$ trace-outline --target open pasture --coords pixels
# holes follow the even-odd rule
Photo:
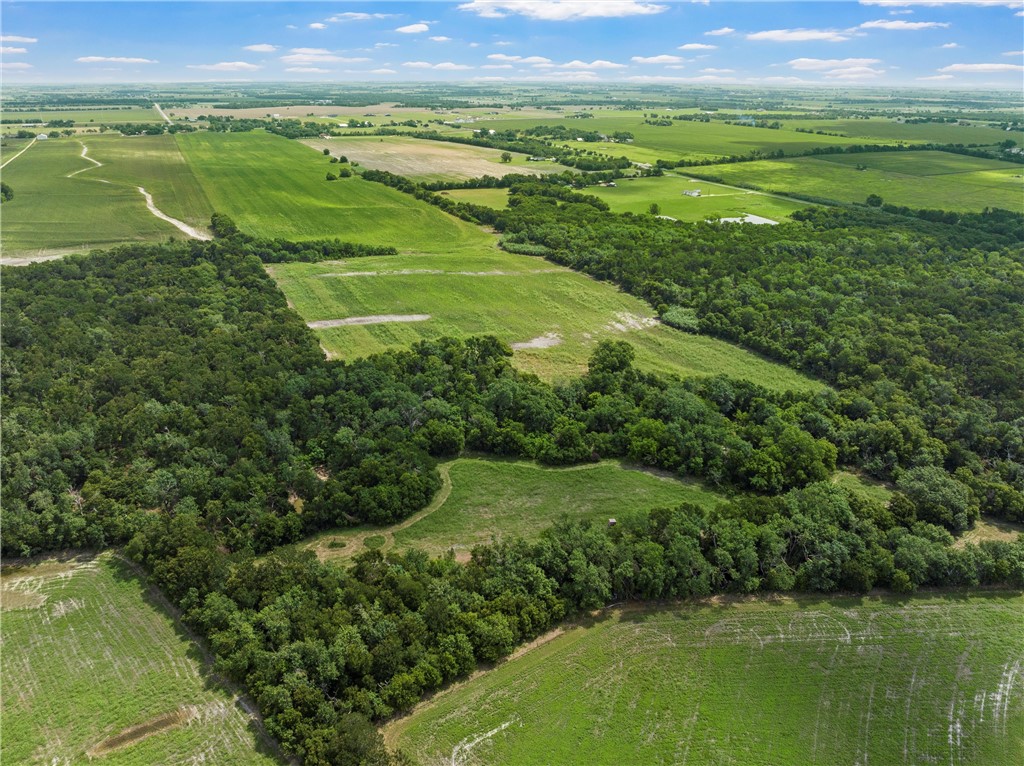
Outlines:
[[[337,172],[338,164],[330,164],[327,157],[298,142],[262,132],[238,134],[203,133],[179,134],[176,138],[187,161],[215,210],[228,215],[248,234],[296,240],[330,238],[375,245],[393,245],[401,249],[424,252],[449,252],[484,246],[492,239],[483,231],[396,190],[355,176],[330,182],[325,180],[327,172]]]
[[[347,136],[328,139],[304,139],[303,143],[321,152],[327,148],[333,156],[343,156],[368,168],[390,172],[420,181],[462,180],[488,175],[499,177],[512,173],[537,173],[557,171],[566,169],[554,163],[527,162],[527,154],[512,153],[513,159],[508,164],[500,161],[501,151],[488,148],[396,136]]]
[[[938,594],[914,597],[732,599],[724,597],[696,603],[612,610],[564,630],[495,668],[443,691],[385,729],[386,742],[409,752],[420,763],[509,765],[561,763],[616,764],[742,764],[746,766],[831,766],[835,764],[941,764],[1003,766],[1017,764],[1024,749],[1024,635],[1019,628],[1024,599],[1018,592],[969,595]]]
[[[132,107],[119,107],[97,108],[54,109],[20,112],[4,112],[5,119],[17,119],[26,124],[45,123],[56,120],[74,120],[76,129],[81,129],[113,124],[134,123],[156,123],[165,121],[154,108]],[[22,129],[21,124],[7,124],[3,126],[3,132],[16,132]],[[46,132],[46,128],[38,127],[39,132]]]
[[[160,607],[155,606],[144,582],[125,564],[109,554],[5,568],[1,579],[4,694],[0,703],[4,728],[0,759],[6,764],[66,764],[94,762],[112,766],[199,763],[268,765],[278,763],[261,745],[249,715],[240,708],[234,695],[218,686],[198,660],[195,646]]]
[[[806,203],[794,202],[765,194],[701,181],[695,181],[684,175],[669,174],[661,177],[629,178],[616,181],[616,187],[590,187],[584,192],[598,197],[609,204],[613,212],[641,214],[648,213],[651,204],[658,204],[661,215],[689,222],[726,217],[741,217],[748,213],[778,221],[787,219],[792,212],[807,207]],[[700,189],[701,196],[696,198],[683,195],[684,190]]]
[[[878,194],[888,203],[916,208],[933,208],[962,211],[979,211],[986,207],[996,207],[1017,211],[1024,209],[1024,166],[940,152],[914,152],[901,153],[866,153],[815,158],[810,157],[712,166],[696,169],[695,173],[713,176],[727,183],[739,182],[754,185],[765,191],[798,193],[846,202],[864,202],[869,194]],[[858,170],[857,164],[867,169]]]
[[[1024,143],[1024,130],[1008,131],[984,125],[961,125],[954,123],[926,123],[910,124],[886,118],[808,121],[785,123],[787,127],[803,127],[807,129],[842,133],[852,138],[861,138],[884,141],[888,143],[901,142],[912,143],[965,144],[994,145],[1011,138],[1019,144]]]
[[[2,248],[5,256],[24,256],[52,250],[73,252],[128,242],[165,240],[182,232],[151,214],[136,186],[143,186],[153,194],[156,206],[167,205],[166,213],[208,218],[210,208],[204,208],[203,196],[177,151],[172,136],[126,138],[110,136],[87,136],[37,142],[3,168],[4,179],[14,190],[14,198],[3,206]],[[11,157],[20,149],[12,148]]]
[[[609,285],[538,258],[502,252],[490,240],[475,250],[452,254],[385,256],[309,264],[277,264],[267,267],[297,312],[308,322],[374,317],[374,322],[317,328],[322,347],[333,357],[351,359],[393,348],[404,348],[421,339],[492,334],[513,346],[515,365],[549,380],[564,379],[583,373],[594,347],[601,339],[621,339],[635,345],[638,366],[647,370],[684,376],[722,374],[753,381],[777,390],[820,390],[823,384],[723,341],[704,336],[684,333],[658,323],[648,304]],[[392,319],[426,316],[426,321],[386,321]],[[397,216],[390,223],[397,230],[405,224]]]
[[[659,507],[673,508],[685,502],[712,508],[727,498],[697,483],[608,461],[569,468],[546,468],[532,462],[462,458],[440,466],[443,486],[430,506],[401,523],[390,528],[363,527],[320,535],[309,544],[322,560],[346,560],[366,551],[376,536],[385,536],[384,550],[416,548],[436,557],[453,548],[459,558],[466,557],[474,546],[515,537],[532,540],[563,515],[603,522],[612,517],[618,520]]]
[[[497,209],[506,209],[508,201],[508,190],[499,188],[492,189],[486,188],[479,189],[458,189],[442,192],[443,195],[452,197],[456,201],[465,202]]]

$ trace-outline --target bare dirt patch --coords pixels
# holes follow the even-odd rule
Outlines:
[[[658,319],[651,317],[643,317],[627,312],[617,312],[615,316],[617,321],[612,322],[605,326],[606,331],[624,332],[648,329],[658,324]]]
[[[380,324],[385,323],[417,322],[432,319],[430,314],[411,314],[409,315],[375,315],[308,322],[307,326],[312,329],[323,329],[344,326]]]
[[[527,341],[512,343],[511,346],[514,349],[537,349],[550,348],[561,344],[564,341],[558,333],[550,332]]]
[[[197,714],[194,708],[183,707],[176,711],[158,716],[146,722],[128,728],[116,735],[102,741],[91,748],[87,753],[90,757],[101,756],[118,749],[127,746],[164,731],[184,725]]]

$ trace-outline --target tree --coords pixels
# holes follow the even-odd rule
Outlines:
[[[867,197],[866,202],[867,205],[873,207],[881,207],[883,203],[883,198],[876,194],[872,194]]]
[[[14,195],[13,189],[5,182],[0,182],[0,204],[11,200]]]
[[[509,152],[506,151],[501,153],[500,157],[501,163],[509,163],[513,160],[513,155]]]
[[[649,214],[656,216],[661,215],[661,209],[659,203],[651,203],[648,209]]]
[[[324,156],[330,156],[330,149],[328,148],[324,148],[322,151]]]

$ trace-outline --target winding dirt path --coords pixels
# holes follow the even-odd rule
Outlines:
[[[165,214],[154,205],[152,197],[142,186],[136,187],[146,200],[146,206],[153,215],[161,219],[170,223],[187,235],[195,239],[206,241],[212,240],[211,236],[179,220],[173,218]]]
[[[33,138],[31,142],[27,145],[19,152],[13,156],[9,158],[0,165],[0,169],[5,167],[19,157],[36,143],[37,139]]]
[[[87,155],[88,148],[84,143],[79,142],[82,147],[81,157],[89,162],[93,163],[93,167],[85,167],[66,175],[67,178],[71,178],[83,172],[94,169],[97,167],[102,167],[104,164]]]

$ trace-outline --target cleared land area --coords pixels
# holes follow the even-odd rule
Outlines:
[[[499,177],[512,173],[540,173],[566,170],[562,166],[547,162],[528,162],[525,154],[509,152],[514,157],[510,163],[501,163],[501,150],[443,142],[394,136],[382,137],[372,136],[322,139],[305,139],[300,142],[321,152],[327,148],[333,156],[345,156],[350,160],[368,168],[390,172],[420,181],[463,180],[487,175]]]
[[[385,729],[386,740],[424,763],[469,764],[742,764],[749,766],[948,763],[999,766],[1017,764],[1024,749],[1024,635],[1019,628],[1024,599],[1018,592],[969,595],[938,594],[911,598],[813,598],[758,600],[717,599],[699,604],[617,610],[572,628],[489,671],[439,694]]]
[[[480,247],[491,240],[483,231],[396,190],[355,177],[326,182],[326,173],[338,169],[327,158],[299,142],[260,132],[241,134],[200,133],[177,135],[178,145],[215,209],[232,217],[242,231],[255,235],[293,239],[334,238],[367,244],[393,245],[404,250],[424,252],[450,252]],[[367,311],[362,314],[395,313],[390,311]],[[306,319],[335,318],[325,316]]]
[[[4,693],[0,705],[4,726],[1,759],[5,764],[66,764],[92,762],[133,765],[201,763],[230,764],[275,764],[280,762],[263,750],[249,715],[241,709],[233,695],[217,686],[197,661],[196,648],[162,609],[154,605],[144,584],[126,564],[107,554],[21,567],[5,567],[2,574],[2,620]]]
[[[807,203],[795,202],[756,192],[691,179],[687,176],[666,175],[661,177],[622,179],[616,181],[616,187],[590,187],[584,192],[598,197],[608,203],[613,212],[641,214],[648,213],[651,203],[659,205],[661,215],[689,222],[752,214],[778,221],[787,219],[792,212],[808,207]],[[683,192],[689,190],[700,190],[701,197],[686,196]]]
[[[0,242],[5,256],[21,256],[57,249],[73,252],[128,242],[159,241],[182,234],[174,226],[151,215],[137,186],[144,186],[153,194],[156,205],[168,214],[198,224],[209,219],[210,210],[170,136],[127,138],[89,135],[81,139],[69,138],[39,141],[4,168],[4,180],[14,189],[14,198],[3,205],[3,224]]]
[[[470,203],[500,209],[506,208],[508,201],[508,189],[495,188],[497,189],[460,189],[440,192],[440,194],[451,197],[457,201]]]
[[[585,371],[588,358],[600,339],[628,340],[637,350],[637,364],[644,369],[685,376],[723,374],[752,381],[777,390],[821,390],[823,385],[792,370],[717,339],[684,333],[658,323],[647,304],[606,284],[537,258],[507,253],[496,249],[493,238],[470,226],[472,232],[486,239],[476,249],[450,255],[408,255],[375,257],[311,264],[277,264],[267,267],[297,312],[308,322],[380,315],[429,315],[430,320],[330,327],[317,331],[324,349],[333,357],[352,359],[392,348],[404,348],[421,339],[491,334],[511,344],[527,344],[514,350],[515,365],[550,380],[569,378]],[[369,228],[363,241],[386,241],[387,229],[376,232]],[[398,216],[390,220],[391,231],[403,229],[405,222]],[[448,218],[434,208],[427,210],[446,224]],[[353,179],[353,183],[390,191],[379,185]],[[445,247],[443,238],[432,246]]]
[[[727,183],[746,183],[770,192],[797,193],[846,202],[864,202],[869,194],[878,194],[885,202],[917,208],[933,208],[961,211],[979,211],[986,207],[997,207],[1015,211],[1024,210],[1024,166],[940,152],[923,151],[900,153],[865,153],[717,165],[694,169],[693,173],[716,177]]]
[[[466,557],[474,546],[515,537],[533,539],[563,515],[606,522],[608,518],[621,519],[659,507],[674,507],[687,502],[710,508],[727,499],[701,484],[634,468],[610,461],[571,468],[546,468],[530,462],[462,458],[441,466],[443,486],[430,506],[399,525],[386,529],[362,527],[319,536],[309,544],[322,560],[346,560],[370,548],[399,549],[415,548],[436,556],[454,548],[458,557]],[[383,537],[383,546],[374,538]]]

